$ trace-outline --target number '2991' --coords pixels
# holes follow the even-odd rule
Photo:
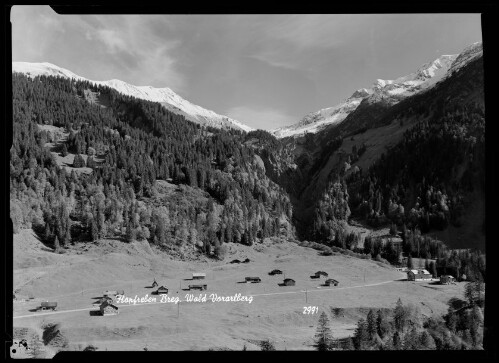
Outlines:
[[[305,306],[307,307],[303,307],[303,314],[314,314],[318,313],[319,308],[317,307],[319,306]]]

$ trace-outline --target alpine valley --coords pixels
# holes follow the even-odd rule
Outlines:
[[[347,338],[368,307],[378,308],[381,314],[400,297],[422,309],[427,316],[447,314],[449,299],[462,294],[465,285],[403,285],[406,276],[393,267],[412,265],[413,259],[436,275],[452,275],[468,282],[485,280],[485,111],[482,43],[474,43],[456,55],[443,55],[407,75],[391,80],[376,80],[371,86],[357,90],[342,103],[313,112],[295,124],[270,131],[256,130],[238,121],[193,104],[170,89],[131,85],[119,80],[92,81],[50,63],[12,63],[13,140],[10,152],[10,209],[14,238],[14,319],[19,330],[35,333],[43,319],[30,313],[33,303],[56,297],[65,314],[51,316],[45,349],[66,350],[62,337],[75,346],[95,341],[101,349],[204,349],[221,346],[258,348],[260,337],[274,338],[279,349],[310,349],[309,337],[316,321],[302,311],[305,302],[326,311],[335,296],[329,314],[338,320],[334,337]],[[189,285],[191,272],[207,271],[208,294],[219,296],[255,296],[252,304],[224,300],[218,304],[167,304],[121,307],[119,316],[95,319],[83,301],[105,288],[126,288],[126,296],[144,296],[155,275],[171,297],[187,289],[207,289],[206,285]],[[340,286],[329,297],[309,274],[320,268],[329,272]],[[472,344],[456,326],[451,336],[462,349],[482,344],[476,333]],[[441,348],[446,344],[436,322],[433,330],[425,326]],[[276,266],[285,273],[282,285],[269,273]],[[300,291],[273,292],[286,287],[287,280]],[[472,309],[456,310],[460,317]]]
[[[377,80],[372,87],[358,90],[344,103],[309,114],[297,124],[269,132],[256,130],[184,100],[168,88],[137,87],[118,80],[91,81],[48,63],[13,63],[14,142],[11,151],[11,209],[15,230],[27,227],[40,228],[46,240],[64,246],[77,235],[88,240],[114,236],[144,239],[183,253],[188,245],[198,245],[205,254],[219,253],[224,242],[251,244],[260,239],[272,236],[294,237],[353,250],[363,244],[351,235],[350,220],[374,227],[395,225],[398,230],[418,230],[427,238],[437,238],[453,248],[484,247],[484,111],[482,49],[481,43],[474,43],[458,55],[444,55],[424,65],[413,73],[393,80]]]

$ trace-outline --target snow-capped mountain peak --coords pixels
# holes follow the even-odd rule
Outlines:
[[[483,51],[482,42],[477,42],[470,45],[463,50],[457,57],[452,64],[449,70],[448,75],[450,75],[455,72],[456,72],[465,65],[472,61],[478,57],[483,55]]]
[[[467,47],[458,55],[443,55],[436,59],[423,65],[413,73],[391,80],[377,79],[370,88],[363,88],[356,91],[347,99],[335,106],[323,109],[308,114],[296,124],[279,128],[271,131],[278,138],[293,136],[297,137],[309,133],[316,133],[322,130],[327,126],[339,124],[365,100],[370,103],[375,103],[381,101],[392,105],[399,102],[403,99],[430,88],[482,54],[482,43],[478,42]]]
[[[122,94],[153,102],[159,102],[166,108],[173,112],[184,115],[186,119],[203,125],[221,128],[230,128],[242,130],[247,132],[254,129],[226,116],[217,114],[215,112],[194,104],[184,99],[169,88],[157,88],[149,86],[136,86],[117,79],[105,81],[93,81],[77,75],[68,70],[46,62],[42,63],[12,62],[12,68],[13,72],[23,73],[31,77],[43,75],[48,76],[56,76],[90,82],[94,84],[111,87]]]

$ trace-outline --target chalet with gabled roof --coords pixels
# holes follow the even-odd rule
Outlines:
[[[407,277],[408,281],[425,281],[432,280],[432,276],[428,271],[424,269],[420,269],[416,270],[417,269],[407,270]]]

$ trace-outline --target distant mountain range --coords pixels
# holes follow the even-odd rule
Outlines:
[[[431,62],[425,64],[413,73],[393,80],[385,80],[379,79],[369,88],[363,88],[356,91],[347,99],[338,105],[307,114],[302,120],[295,124],[272,130],[271,133],[278,138],[302,136],[307,133],[316,133],[331,125],[337,125],[341,123],[363,102],[370,104],[381,102],[387,105],[393,105],[408,97],[430,88],[482,54],[482,43],[478,42],[466,47],[459,55],[443,55]]]
[[[138,86],[132,85],[120,80],[114,79],[106,81],[93,81],[80,76],[68,70],[49,63],[41,63],[13,62],[12,67],[13,72],[19,72],[33,77],[42,75],[49,76],[56,76],[90,82],[96,84],[110,87],[123,94],[145,100],[160,103],[166,108],[177,114],[181,114],[187,119],[198,124],[220,128],[229,128],[242,130],[247,132],[253,130],[252,128],[224,115],[220,115],[215,112],[194,104],[184,99],[169,88],[156,88],[149,86]]]

